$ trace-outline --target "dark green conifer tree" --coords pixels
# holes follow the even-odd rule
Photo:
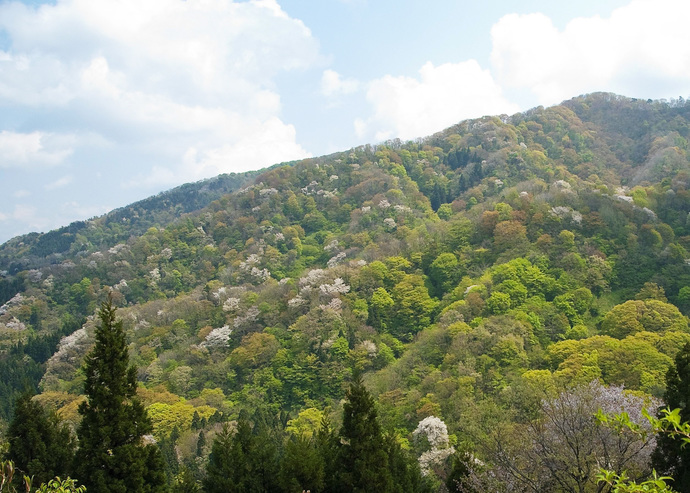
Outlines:
[[[176,425],[169,436],[161,439],[158,444],[165,466],[165,471],[168,483],[169,484],[173,484],[175,478],[179,472],[179,463],[176,448],[176,443],[180,436],[179,430]]]
[[[246,412],[242,411],[237,421],[235,433],[226,425],[214,440],[203,484],[205,493],[222,493],[261,492],[260,482],[252,470],[251,457],[254,446],[251,423]]]
[[[183,466],[171,488],[171,493],[200,493],[201,489],[200,482],[197,481],[195,474],[189,467]]]
[[[340,433],[342,445],[340,449],[339,460],[339,467],[340,487],[342,492],[390,492],[393,484],[388,462],[388,457],[373,398],[365,387],[359,374],[355,374],[350,387],[346,394],[347,401],[344,406],[343,424]]]
[[[204,453],[203,452],[206,444],[206,440],[205,435],[203,430],[202,429],[199,433],[196,446],[196,456],[199,457],[203,457]]]
[[[151,432],[152,426],[145,409],[136,396],[136,368],[130,365],[122,322],[116,320],[115,311],[111,299],[101,305],[99,313],[101,324],[96,330],[96,345],[86,357],[84,372],[86,378],[84,390],[87,399],[79,408],[82,420],[78,430],[79,448],[76,454],[75,469],[77,479],[91,491],[101,493],[148,493],[166,491],[165,466],[159,450],[155,445],[143,443],[143,436]]]
[[[74,454],[75,442],[68,426],[62,424],[55,412],[46,410],[28,394],[24,394],[16,401],[13,419],[10,424],[7,433],[7,438],[9,445],[7,459],[12,460],[17,468],[29,477],[33,477],[35,484],[45,483],[56,476],[67,477],[70,473],[70,467]]]
[[[324,490],[325,481],[324,458],[316,444],[314,438],[310,439],[303,436],[296,436],[290,438],[285,444],[280,466],[280,481],[281,491],[288,493],[303,491],[319,492]]]
[[[315,446],[323,464],[324,478],[324,492],[335,492],[339,491],[339,451],[341,444],[338,432],[332,428],[330,421],[326,415],[322,419],[321,425],[315,436]]]
[[[418,462],[405,451],[402,449],[395,436],[387,433],[384,439],[386,450],[388,457],[389,467],[393,481],[391,492],[398,493],[430,493],[434,490],[431,485],[422,475]]]
[[[216,437],[213,444],[204,482],[204,490],[208,493],[267,493],[280,491],[279,478],[279,445],[282,441],[276,430],[277,423],[260,410],[255,413],[252,424],[247,413],[243,409],[238,418],[235,433],[226,427]]]
[[[674,489],[682,493],[690,493],[690,447],[684,446],[682,441],[664,433],[657,435],[657,446],[652,456],[652,464],[656,471],[665,475],[669,475],[674,478],[672,485]],[[690,342],[677,353],[675,360],[675,365],[670,367],[667,373],[665,398],[666,406],[671,409],[680,408],[681,423],[690,421]]]

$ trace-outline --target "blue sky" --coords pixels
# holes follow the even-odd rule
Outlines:
[[[237,0],[58,0],[51,2],[0,1],[0,242],[29,231],[45,231],[91,217],[173,187],[226,172],[256,169],[279,162],[328,153],[396,137],[407,139],[425,136],[467,118],[522,111],[538,105],[551,105],[587,92],[608,91],[639,98],[687,98],[690,94],[690,32],[683,21],[690,17],[690,3],[683,0],[626,0],[561,2],[534,0],[488,0],[484,2],[452,0]]]

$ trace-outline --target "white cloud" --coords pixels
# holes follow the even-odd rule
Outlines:
[[[580,94],[596,91],[611,91],[631,96],[655,98],[686,95],[690,89],[690,34],[685,22],[690,15],[690,3],[683,0],[637,0],[614,11],[608,18],[594,17],[574,19],[560,32],[549,18],[541,14],[520,15],[512,14],[503,17],[492,29],[493,50],[491,58],[497,80],[506,88],[526,89],[532,92],[540,104],[553,104]]]
[[[81,204],[75,201],[71,201],[65,202],[60,206],[60,212],[61,216],[56,223],[63,225],[79,219],[95,217],[102,215],[113,209],[113,207],[106,205],[99,205],[93,206]]]
[[[192,181],[230,171],[238,172],[255,169],[287,160],[311,157],[303,148],[294,142],[296,133],[293,125],[286,125],[277,118],[273,118],[266,121],[244,121],[244,137],[241,141],[223,146],[203,148],[193,146],[186,148],[181,165],[173,167],[154,166],[150,172],[141,174],[130,180],[126,180],[123,185],[128,188],[145,187],[156,185],[170,185],[184,181]]]
[[[60,178],[55,181],[45,185],[44,188],[45,190],[50,191],[61,188],[68,185],[73,181],[73,177],[68,175]]]
[[[44,215],[39,213],[37,207],[23,204],[16,204],[11,213],[5,215],[6,219],[10,219],[19,222],[28,227],[33,231],[39,231],[44,229],[51,222]]]
[[[356,92],[359,88],[359,83],[356,79],[350,78],[343,79],[335,70],[328,69],[323,72],[321,83],[321,93],[325,96],[329,97],[344,94],[350,94]]]
[[[31,195],[30,192],[24,189],[21,189],[14,192],[13,195],[16,198],[23,198],[28,196]]]
[[[519,108],[503,97],[501,90],[487,70],[482,69],[475,59],[458,63],[448,63],[437,66],[428,61],[419,71],[420,78],[387,75],[370,83],[367,93],[367,99],[373,107],[374,113],[368,120],[359,119],[355,121],[355,130],[360,138],[365,138],[373,135],[377,141],[396,137],[405,139],[425,136],[465,119],[492,114],[513,113]]]
[[[61,164],[73,151],[72,146],[75,140],[73,136],[39,132],[21,133],[3,130],[0,134],[0,168],[20,167],[28,165],[43,165],[52,166]]]
[[[209,167],[204,159],[192,164],[199,167],[191,173],[234,171],[239,163],[244,170],[271,164],[264,159],[289,160],[307,155],[297,143],[294,128],[280,120],[281,102],[275,88],[275,76],[283,71],[308,68],[321,61],[317,42],[302,22],[289,17],[274,0],[227,1],[140,0],[59,0],[53,5],[45,4],[35,8],[18,3],[0,3],[0,29],[8,33],[11,48],[0,54],[0,102],[18,114],[28,109],[60,126],[63,119],[78,136],[90,133],[93,139],[78,144],[88,147],[98,140],[108,143],[111,155],[119,150],[141,156],[172,172],[170,183],[180,183],[179,166],[184,165],[188,149],[196,148],[201,156],[225,155]],[[6,142],[0,140],[0,158],[9,155],[13,164],[64,160],[73,149],[49,148],[46,139],[50,134],[38,129],[20,142],[19,134],[4,133]],[[233,149],[246,149],[262,128],[272,132],[267,139],[274,147],[275,152],[262,151],[254,162],[246,154],[228,155]]]

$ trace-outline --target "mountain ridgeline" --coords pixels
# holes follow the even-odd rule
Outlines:
[[[181,187],[103,216],[47,233],[14,238],[0,247],[0,398],[2,419],[11,420],[13,401],[27,389],[38,394],[34,399],[76,429],[84,386],[83,359],[94,345],[95,313],[103,300],[111,299],[126,334],[130,361],[138,368],[138,397],[147,408],[154,436],[166,461],[169,484],[217,490],[213,478],[229,478],[223,466],[236,464],[274,442],[273,455],[251,459],[267,469],[241,477],[252,491],[348,491],[342,485],[367,484],[349,437],[362,432],[352,420],[353,396],[366,403],[367,429],[381,450],[361,449],[389,469],[374,473],[381,491],[584,491],[596,490],[598,462],[642,480],[651,472],[653,440],[643,444],[635,433],[605,433],[592,418],[599,408],[641,419],[642,406],[654,411],[665,399],[667,375],[690,342],[690,154],[690,104],[683,101],[644,101],[598,92],[520,114],[464,121],[429,137],[408,142],[396,140],[278,166],[255,173],[228,175]],[[580,457],[558,449],[558,460],[548,456],[560,428],[553,423],[570,421],[584,427],[577,436],[591,447]],[[321,457],[310,471],[295,457]],[[258,474],[278,483],[251,483]],[[408,483],[401,487],[395,466]]]

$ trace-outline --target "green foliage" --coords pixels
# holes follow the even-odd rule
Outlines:
[[[615,306],[604,318],[602,322],[602,333],[618,338],[622,338],[640,331],[660,332],[665,331],[688,331],[688,325],[687,321],[676,307],[668,303],[654,299],[645,300],[630,300],[620,305]]]
[[[392,309],[395,304],[394,300],[387,291],[383,287],[379,287],[372,294],[369,304],[369,316],[368,321],[373,327],[382,332],[389,330],[391,317]]]
[[[401,281],[394,286],[391,295],[394,302],[391,332],[398,339],[409,341],[415,333],[430,325],[432,313],[436,309],[437,303],[430,296],[421,276],[415,275],[405,275]]]
[[[305,489],[335,491],[341,441],[331,429],[301,439],[283,428],[309,409],[330,409],[333,420],[340,423],[351,368],[367,372],[366,381],[380,403],[378,418],[384,427],[396,429],[383,440],[393,481],[412,472],[404,445],[420,418],[439,414],[472,454],[486,438],[485,427],[509,430],[512,438],[538,414],[541,388],[553,392],[595,379],[660,396],[667,390],[663,376],[690,335],[684,315],[690,310],[690,274],[686,262],[690,245],[687,141],[688,105],[627,99],[608,94],[592,94],[549,108],[539,108],[505,119],[490,117],[461,123],[423,140],[392,141],[283,165],[249,175],[218,178],[186,186],[98,218],[46,234],[25,236],[0,245],[0,294],[0,322],[0,416],[9,421],[15,400],[25,388],[44,392],[39,401],[54,403],[61,416],[76,424],[78,395],[88,377],[79,366],[93,340],[94,323],[86,320],[110,289],[113,306],[122,307],[123,330],[130,359],[138,365],[139,391],[154,421],[138,428],[154,432],[169,462],[170,480],[176,491],[198,491],[209,446],[199,445],[199,431],[211,442],[219,427],[215,422],[261,406],[282,422],[270,433],[278,448],[277,491]],[[624,183],[646,183],[627,192],[616,190]],[[264,433],[251,418],[251,436]],[[398,490],[414,490],[412,479]],[[314,467],[299,458],[314,458]]]
[[[438,294],[441,295],[449,291],[455,287],[463,275],[463,271],[457,258],[454,254],[445,252],[439,255],[431,264],[429,268],[429,275],[430,279],[435,286]]]
[[[69,473],[76,445],[68,426],[61,423],[56,413],[46,410],[38,403],[32,399],[30,394],[25,394],[16,401],[14,416],[7,431],[7,439],[9,443],[7,458],[13,461],[15,465],[37,483],[44,483],[56,476],[62,476]]]
[[[58,477],[57,478],[50,480],[46,483],[41,485],[36,491],[39,493],[85,493],[87,489],[83,486],[79,486],[76,481],[69,478],[63,480]]]
[[[690,441],[690,423],[681,419],[681,409],[677,408],[673,410],[667,409],[661,409],[659,417],[654,417],[643,409],[643,415],[650,422],[652,431],[658,435],[656,455],[654,462],[659,464],[659,452],[662,442],[666,446],[673,443],[676,449],[682,450]],[[639,482],[629,479],[625,471],[618,473],[602,468],[597,477],[599,483],[609,485],[613,491],[625,493],[651,492],[656,493],[672,493],[676,491],[666,482],[675,480],[670,476],[658,476],[657,471],[653,470],[651,479]],[[649,432],[639,424],[632,421],[627,413],[607,414],[600,409],[596,414],[596,421],[602,425],[610,427],[619,432],[628,431],[645,438]],[[683,468],[673,470],[678,474],[675,479],[681,479],[676,484],[679,492],[687,491],[688,485],[683,479],[684,475]],[[678,458],[672,456],[665,459],[680,462]],[[666,462],[664,466],[669,467]]]
[[[226,424],[217,436],[213,443],[205,478],[203,483],[205,492],[267,492],[279,490],[279,448],[280,438],[274,424],[262,410],[257,410],[251,422],[247,413],[243,411],[238,418],[234,433]]]

